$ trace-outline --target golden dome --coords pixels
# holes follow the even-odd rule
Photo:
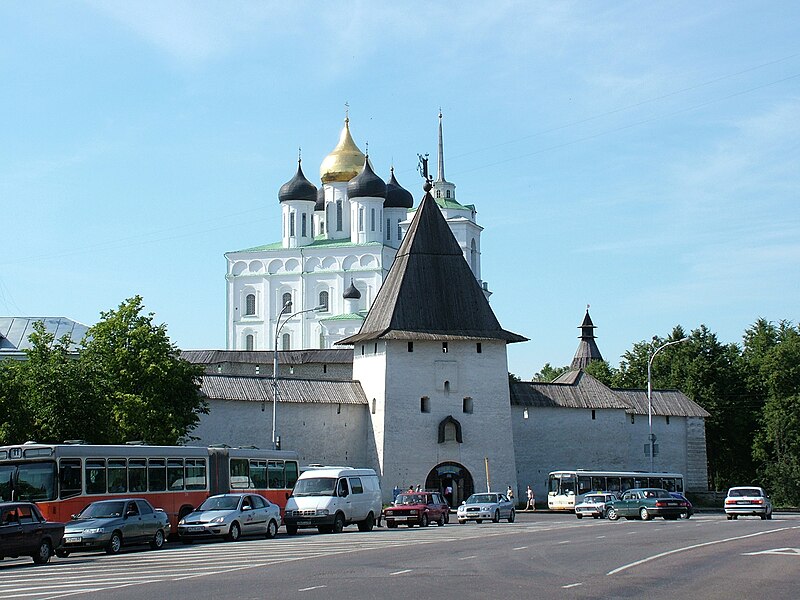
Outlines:
[[[365,156],[356,145],[351,136],[349,128],[349,118],[346,118],[344,127],[341,132],[339,141],[335,148],[323,160],[320,167],[320,177],[323,183],[336,182],[347,182],[360,173],[364,164]]]

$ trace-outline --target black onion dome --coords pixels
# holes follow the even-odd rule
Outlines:
[[[390,180],[387,183],[387,188],[386,199],[384,203],[384,208],[404,208],[408,209],[413,208],[414,201],[413,196],[409,191],[402,187],[396,179],[392,167]]]
[[[343,295],[344,299],[361,299],[361,294],[355,286],[352,277],[351,279],[351,283],[349,287],[345,291]]]
[[[324,204],[325,198],[324,191],[324,187],[320,187],[317,192],[316,202],[314,211],[324,211]]]
[[[348,198],[373,197],[386,198],[387,190],[386,183],[379,177],[374,172],[369,162],[368,156],[366,157],[362,171],[355,177],[348,182],[347,189]]]
[[[294,177],[289,181],[281,186],[279,190],[278,197],[280,202],[302,200],[306,201],[317,202],[317,188],[309,181],[305,177],[302,171],[300,161],[298,161],[298,168]]]

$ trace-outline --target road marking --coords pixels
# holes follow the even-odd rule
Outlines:
[[[570,584],[562,586],[562,589],[567,589],[575,587],[580,586],[583,584],[581,583],[572,583],[574,584]]]
[[[569,540],[565,540],[558,542],[559,545],[564,544],[570,543]]]
[[[309,591],[317,589],[319,589],[327,587],[326,585],[320,585],[316,586],[313,586],[305,588],[302,588],[298,589],[298,592],[302,592]]]
[[[601,535],[596,537],[598,538],[596,539],[603,539],[607,537],[605,535]]]
[[[462,557],[458,559],[461,560],[465,560],[474,559],[478,557],[474,555],[473,555],[472,556]]]
[[[398,575],[407,573],[412,572],[412,569],[407,569],[403,570],[390,573],[390,575]]]
[[[514,550],[522,550],[527,549],[527,546],[521,546],[523,547],[518,547],[512,549]]]
[[[626,533],[629,535],[633,535],[637,533],[636,531],[630,531]]]
[[[755,552],[741,554],[744,556],[767,555],[781,555],[796,556],[800,557],[800,549],[796,548],[777,548],[779,549],[774,549]]]
[[[697,544],[676,549],[654,555],[622,566],[607,573],[607,575],[614,575],[626,570],[666,556],[686,551],[708,546],[760,536],[794,529],[800,529],[800,526],[785,527],[772,530],[759,532],[751,534],[733,537]]]

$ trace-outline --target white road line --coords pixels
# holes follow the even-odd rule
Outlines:
[[[572,583],[574,584],[570,584],[562,586],[562,589],[567,589],[580,586],[584,584],[581,583]]]
[[[406,569],[404,570],[398,571],[390,573],[388,574],[393,575],[399,575],[407,573],[412,572],[412,569]]]
[[[465,560],[474,559],[478,557],[474,555],[473,555],[472,556],[462,557],[459,558],[459,560]]]
[[[732,537],[693,545],[675,549],[648,557],[622,566],[607,573],[607,575],[614,575],[626,570],[666,556],[703,547],[760,536],[793,529],[800,529],[800,526],[787,527],[745,535]]]
[[[326,585],[320,585],[316,586],[313,586],[305,588],[302,588],[298,589],[298,592],[302,592],[309,591],[317,589],[319,589],[327,587]]]
[[[570,541],[568,540],[564,540],[557,543],[560,544],[558,545],[570,543]]]
[[[596,539],[603,539],[607,537],[604,535],[600,535],[602,536],[597,536]]]
[[[522,550],[527,549],[527,546],[523,546],[521,547],[516,547],[512,549],[514,550]]]

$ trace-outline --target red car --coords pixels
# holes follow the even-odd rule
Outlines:
[[[386,508],[384,512],[387,527],[396,528],[400,523],[412,527],[416,524],[425,527],[432,522],[436,522],[440,527],[449,522],[449,506],[439,492],[426,492],[410,492],[399,494],[396,499],[393,506]]]

